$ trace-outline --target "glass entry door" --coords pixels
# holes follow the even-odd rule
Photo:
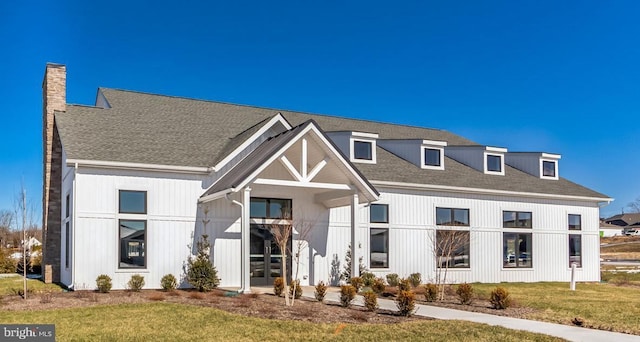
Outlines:
[[[282,276],[282,268],[283,256],[279,247],[276,242],[268,225],[252,224],[250,227],[250,274],[251,278],[250,285],[272,285],[275,278]],[[289,239],[289,245],[291,245],[291,239]],[[290,267],[288,267],[289,273],[290,275]]]

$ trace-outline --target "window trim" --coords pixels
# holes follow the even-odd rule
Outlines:
[[[385,269],[389,269],[390,249],[389,250],[390,231],[389,227],[371,226],[369,228],[369,268],[378,270]],[[387,238],[385,242],[386,256],[386,266],[380,266],[380,267],[372,265],[372,257],[373,249],[371,248],[371,244],[372,230],[377,230],[386,231]]]
[[[470,227],[471,220],[470,209],[468,208],[462,208],[444,207],[440,207],[436,206],[435,215],[435,224],[436,226],[447,227]],[[468,221],[466,225],[448,224],[439,224],[438,221],[438,209],[446,210],[446,209],[450,210],[451,217],[451,221],[455,223],[455,210],[465,210],[467,211],[467,215]]]
[[[550,179],[557,180],[559,179],[558,172],[558,162],[557,160],[541,158],[540,161],[540,178],[545,179]],[[553,163],[554,165],[554,175],[552,176],[548,176],[544,174],[544,163]]]
[[[369,223],[378,224],[389,224],[389,206],[388,204],[378,203],[373,203],[370,205],[369,212]],[[386,221],[373,221],[371,217],[371,209],[373,206],[382,207],[384,207],[386,212]]]
[[[502,247],[503,251],[501,260],[502,262],[502,270],[533,270],[534,268],[533,255],[534,257],[533,248],[533,232],[502,232]],[[505,265],[505,254],[504,256],[505,250],[505,234],[515,234],[518,240],[520,239],[520,235],[531,235],[531,241],[530,252],[531,266],[518,266],[518,262],[519,258],[515,258],[515,262],[516,266],[510,267]]]
[[[251,205],[251,201],[257,199],[261,200],[265,200],[267,204],[266,207],[266,214],[265,212],[266,217],[252,216],[250,212],[250,219],[261,220],[292,220],[293,216],[293,200],[289,198],[262,197],[250,197],[250,207]],[[270,217],[270,200],[288,201],[290,206],[289,210],[290,218],[274,218]]]
[[[483,160],[484,162],[484,168],[485,174],[504,175],[505,173],[505,161],[504,154],[491,152],[486,152],[485,151]],[[500,160],[500,169],[499,171],[495,171],[489,170],[488,160],[490,156],[494,157],[498,157]]]
[[[579,263],[577,263],[576,268],[577,269],[582,269],[582,251],[583,247],[582,238],[582,234],[568,234],[568,241],[567,239],[568,245],[567,244],[568,250],[567,249],[568,262],[568,267],[570,270],[572,266],[571,257],[571,237],[574,236],[579,238],[580,240],[580,248]]]
[[[527,211],[507,210],[503,210],[502,213],[502,219],[503,223],[502,227],[504,228],[511,229],[533,229],[533,212],[531,211]],[[520,220],[519,217],[521,213],[528,213],[531,217],[530,221],[531,223],[529,227],[525,227],[517,226],[511,227],[505,226],[504,214],[508,212],[511,212],[516,214],[515,221],[513,221],[517,223]]]
[[[362,137],[356,136],[358,137],[351,136],[349,142],[350,140],[350,145],[349,149],[350,153],[350,162],[362,163],[375,164],[377,159],[377,154],[376,152],[377,148],[375,139],[370,139]],[[355,143],[357,142],[366,143],[370,144],[371,148],[371,159],[363,159],[355,157]]]
[[[582,229],[582,225],[581,214],[568,214],[567,217],[567,227],[569,231],[581,231]],[[577,216],[579,221],[578,226],[577,228],[571,228],[571,218],[572,216],[576,217]]]
[[[444,148],[442,147],[430,146],[422,146],[420,155],[421,154],[420,158],[421,158],[420,164],[422,169],[443,170],[444,170]],[[427,150],[431,150],[438,151],[439,153],[439,165],[430,165],[426,163],[426,152]]]
[[[148,230],[148,221],[145,216],[145,218],[143,219],[117,218],[118,229],[117,233],[118,239],[118,270],[147,270],[148,266],[148,262],[147,258],[148,254],[148,246],[147,242]],[[143,250],[144,254],[144,260],[143,258],[144,265],[136,267],[135,266],[129,267],[125,267],[121,266],[122,241],[120,229],[121,221],[133,221],[144,222],[144,241],[143,239],[144,246]]]
[[[136,190],[122,189],[118,189],[118,196],[117,200],[118,206],[117,206],[119,215],[120,214],[145,215],[148,213],[148,206],[147,191],[145,190]],[[144,212],[138,212],[122,211],[121,202],[121,196],[122,192],[140,193],[144,193]]]
[[[115,239],[118,246],[116,259],[117,265],[115,272],[118,273],[149,273],[149,260],[147,257],[149,250],[147,235],[150,233],[150,223],[148,219],[149,211],[149,203],[148,188],[141,186],[132,186],[128,184],[126,185],[122,185],[117,188],[117,194],[115,200],[116,215],[115,224]],[[120,267],[121,248],[120,231],[120,220],[131,221],[145,221],[145,241],[144,239],[145,252],[144,267]],[[144,192],[145,208],[145,213],[138,213],[120,212],[120,191],[137,192]]]
[[[471,269],[471,231],[464,229],[436,229],[435,232],[436,237],[435,238],[436,259],[435,261],[436,265],[436,269],[459,270],[467,270]],[[469,238],[466,247],[468,254],[468,263],[466,267],[441,267],[440,263],[438,258],[440,257],[439,253],[438,242],[438,232],[443,232],[446,231],[450,231],[463,232],[467,234]]]

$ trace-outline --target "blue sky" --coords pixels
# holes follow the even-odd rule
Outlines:
[[[601,211],[605,215],[615,214],[640,195],[640,159],[636,148],[640,130],[640,46],[639,1],[566,1],[456,1],[380,2],[333,1],[311,2],[215,1],[207,2],[117,1],[101,2],[83,1],[32,2],[0,1],[0,31],[2,76],[0,80],[1,135],[0,156],[0,209],[11,209],[22,178],[33,203],[41,205],[41,82],[46,61],[67,64],[67,102],[92,105],[99,86],[344,116],[445,129],[487,145],[506,147],[511,151],[544,151],[562,154],[559,175],[617,199]]]

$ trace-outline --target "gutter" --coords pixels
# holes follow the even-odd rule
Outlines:
[[[582,201],[597,202],[609,204],[614,198],[600,197],[594,197],[550,194],[522,192],[502,190],[486,189],[437,185],[429,184],[410,183],[383,181],[372,181],[369,182],[377,186],[400,189],[417,190],[424,190],[439,191],[461,193],[468,193],[494,195],[511,196],[541,198],[563,200],[575,200]]]
[[[166,165],[156,164],[136,163],[92,160],[74,159],[67,159],[67,165],[72,165],[88,167],[105,168],[120,169],[163,172],[161,171],[195,174],[208,174],[215,170],[213,167],[200,167],[186,166]]]
[[[77,177],[78,163],[74,163],[74,176],[72,186],[73,197],[72,216],[71,232],[72,232],[71,266],[71,289],[75,291],[75,276],[76,264],[75,260],[76,252],[76,231],[77,217],[76,202],[77,196],[76,185]],[[69,246],[66,247],[69,248]]]

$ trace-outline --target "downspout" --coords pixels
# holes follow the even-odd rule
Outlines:
[[[244,205],[240,202],[232,199],[229,197],[230,193],[226,193],[228,194],[225,194],[225,198],[232,203],[239,206],[241,209],[241,213],[240,217],[241,223],[241,228],[243,223],[244,222],[242,222],[244,209]],[[244,282],[244,278],[241,273],[241,286],[239,290],[238,289],[238,293],[244,293],[246,290],[246,285]],[[241,254],[241,269],[243,273],[246,268],[246,265],[244,265],[244,258],[242,254],[243,250],[244,249],[240,248]]]
[[[76,258],[75,248],[76,244],[76,230],[75,228],[77,220],[76,200],[77,196],[76,187],[78,163],[74,163],[74,176],[72,186],[73,199],[72,210],[72,220],[71,225],[72,239],[71,254],[72,258],[71,267],[71,289],[75,291],[75,274],[76,266],[75,262]],[[69,246],[66,247],[69,248]]]

